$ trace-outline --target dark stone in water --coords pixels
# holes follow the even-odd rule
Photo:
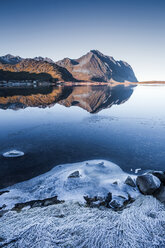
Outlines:
[[[155,176],[151,174],[143,174],[145,175],[141,175],[137,177],[136,182],[137,185],[141,193],[145,195],[151,195],[159,189],[161,183],[159,179]]]

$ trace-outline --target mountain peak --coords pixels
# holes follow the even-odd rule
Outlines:
[[[39,56],[37,57],[32,58],[37,61],[41,61],[51,63],[55,63],[53,60],[47,57],[44,58],[44,57]]]
[[[90,50],[90,52],[96,55],[100,55],[103,56],[105,55],[98,50]]]
[[[104,55],[104,54],[97,50],[90,50],[87,54],[82,56],[82,57],[73,60],[68,58],[57,62],[57,64],[61,66],[66,68],[76,79],[81,80],[87,81],[108,82],[114,81],[119,82],[137,82],[137,80],[133,71],[130,65],[127,63],[123,61],[117,61],[111,56]]]
[[[22,62],[22,58],[18,56],[15,56],[10,54],[6,54],[6,55],[0,57],[0,62],[3,64],[16,64],[20,62],[21,60]]]

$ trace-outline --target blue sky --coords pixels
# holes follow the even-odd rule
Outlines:
[[[9,53],[15,55],[19,55],[23,57],[46,56],[51,58],[56,61],[65,57],[77,58],[86,53],[92,49],[97,49],[107,55],[112,55],[115,59],[127,61],[133,68],[138,79],[141,80],[165,80],[165,1],[159,0],[101,0],[82,0],[27,0],[0,0],[0,56]]]

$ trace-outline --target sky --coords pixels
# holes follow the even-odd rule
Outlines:
[[[123,60],[129,63],[132,67],[139,81],[156,80],[165,80],[165,0],[68,0],[0,0],[0,56],[10,53],[14,55],[18,55],[22,57],[32,57],[39,56],[48,57],[56,61],[65,58],[63,57],[77,58],[85,54],[92,49],[96,49],[105,54],[113,57],[117,60]]]

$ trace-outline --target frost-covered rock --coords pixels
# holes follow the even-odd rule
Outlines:
[[[121,195],[113,197],[109,204],[110,207],[116,210],[118,210],[124,207],[128,202],[129,201],[128,198],[127,198],[123,196],[119,196]]]
[[[47,198],[42,200],[36,200],[30,201],[23,203],[19,203],[15,204],[14,208],[12,210],[18,211],[18,212],[24,208],[27,207],[31,208],[40,207],[45,207],[51,205],[57,204],[64,203],[64,201],[59,201],[57,198],[57,196],[55,196],[51,198]]]
[[[159,189],[161,183],[159,179],[155,176],[151,174],[143,174],[145,175],[141,175],[137,177],[136,182],[137,185],[141,193],[145,194],[146,195],[151,195],[158,189]]]
[[[149,173],[157,177],[157,179],[158,177],[161,182],[162,183],[165,185],[165,173],[162,171],[150,171]]]
[[[129,175],[125,181],[125,185],[126,184],[132,187],[136,187],[136,185],[133,179],[132,179]]]
[[[159,190],[157,191],[156,192],[154,195],[159,201],[165,204],[165,186],[161,186]]]
[[[76,178],[80,177],[80,175],[79,171],[75,171],[69,175],[68,178]]]
[[[105,199],[101,197],[96,197],[98,196],[92,197],[84,196],[84,198],[88,207],[96,207],[105,206]]]
[[[2,194],[9,193],[9,190],[4,190],[6,191],[0,191],[0,197]]]

